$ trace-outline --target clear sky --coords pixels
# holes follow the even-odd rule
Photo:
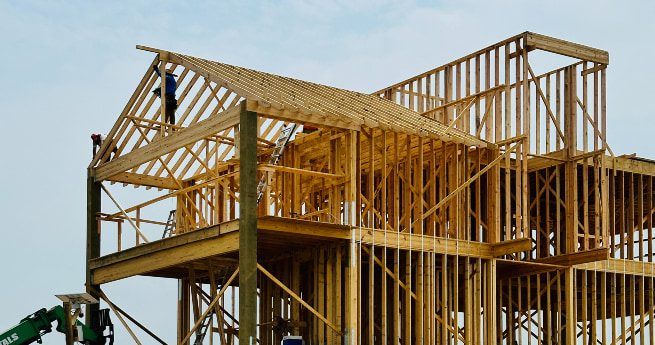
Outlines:
[[[192,5],[171,1],[102,1],[0,1],[0,117],[3,123],[0,130],[0,331],[37,309],[58,304],[53,295],[84,290],[85,220],[85,174],[91,151],[90,132],[108,132],[153,56],[134,47],[143,44],[368,93],[514,34],[529,30],[601,48],[610,51],[608,78],[608,139],[615,153],[635,153],[655,159],[655,148],[650,142],[654,131],[653,68],[655,21],[655,1],[580,1],[441,1],[437,2],[387,1],[285,1],[253,3],[245,1],[194,1]],[[167,340],[174,340],[176,282],[158,279],[136,278],[107,287],[110,297]],[[132,343],[116,319],[118,344]],[[61,344],[62,335],[46,335],[45,344]]]

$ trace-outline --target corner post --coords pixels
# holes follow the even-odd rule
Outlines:
[[[89,264],[90,260],[100,257],[100,230],[99,223],[96,216],[101,210],[101,191],[100,182],[95,181],[95,169],[90,167],[87,171],[87,206],[86,253],[86,292],[95,298],[99,300],[99,295],[96,293],[100,286],[92,284],[92,279],[91,270]],[[86,316],[85,323],[93,329],[99,325],[99,321],[97,317],[99,306],[98,304],[87,304],[86,309]]]
[[[239,335],[240,343],[246,345],[255,345],[257,337],[257,197],[256,193],[257,187],[257,113],[248,111],[246,107],[246,102],[242,102],[241,106],[239,135],[240,139],[238,150],[240,158],[239,231]]]

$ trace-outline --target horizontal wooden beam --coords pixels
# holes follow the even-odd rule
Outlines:
[[[350,240],[351,231],[349,226],[311,221],[279,217],[267,216],[258,218],[258,230],[263,231],[274,232],[292,234],[305,237],[310,237],[341,240]]]
[[[496,259],[498,274],[499,278],[506,279],[549,272],[566,269],[567,266],[540,263],[521,261],[498,259]]]
[[[156,53],[161,53],[165,52],[165,51],[155,48],[147,46],[141,45],[136,45],[136,49]]]
[[[526,44],[528,48],[534,48],[583,60],[600,63],[605,65],[609,64],[609,53],[603,50],[594,48],[580,44],[567,41],[531,32],[526,32],[525,34]]]
[[[491,244],[492,255],[495,257],[506,255],[519,252],[527,251],[531,249],[531,243],[530,239],[526,238],[515,239]]]
[[[655,162],[645,159],[639,158],[616,157],[612,158],[609,158],[609,166],[617,170],[634,173],[646,175],[655,176]]]
[[[320,178],[342,178],[344,175],[321,172],[297,168],[287,167],[279,165],[263,164],[258,164],[258,170],[264,171],[268,171],[272,172],[277,171],[309,176]]]
[[[215,134],[239,123],[239,116],[240,106],[237,105],[233,107],[188,127],[172,133],[145,146],[136,149],[99,166],[95,170],[95,181],[102,181],[120,173],[150,161]]]
[[[603,155],[605,151],[605,149],[599,149],[601,150],[597,150],[584,153],[581,153],[571,157],[570,158],[571,161],[576,161],[585,160],[589,158],[594,158],[592,157]]]
[[[122,172],[112,176],[106,179],[108,181],[131,184],[141,186],[146,186],[159,188],[166,189],[178,189],[179,187],[174,180],[169,177],[164,177],[152,176],[143,174],[126,172]]]
[[[353,123],[352,121],[340,120],[335,117],[337,116],[328,116],[321,114],[302,112],[295,109],[280,109],[270,104],[266,104],[256,100],[247,100],[247,110],[258,113],[263,117],[272,118],[279,120],[295,122],[302,124],[311,124],[320,127],[328,127],[344,129],[360,130],[362,123]]]
[[[361,228],[361,243],[385,246],[389,248],[395,248],[416,251],[432,252],[440,254],[456,255],[488,259],[493,258],[492,248],[490,244],[472,241],[459,240],[455,239],[429,236],[425,235],[391,232],[387,233],[385,241],[385,232],[382,230],[375,230],[368,228]],[[360,230],[356,229],[355,231],[356,235]]]
[[[139,275],[209,257],[216,255],[238,251],[238,225],[238,221],[231,221],[204,229],[191,232],[133,247],[120,252],[108,255],[89,261],[89,266],[91,270],[93,283],[98,285],[132,276]]]
[[[458,104],[473,100],[480,97],[485,95],[491,93],[501,90],[505,88],[505,84],[500,84],[502,85],[495,86],[488,89],[461,98],[438,106],[427,111],[421,113],[421,115],[426,116],[436,112],[443,111],[448,108]],[[465,109],[461,111],[466,111]]]
[[[588,74],[597,72],[603,70],[607,68],[607,65],[601,64],[597,65],[597,66],[585,69],[580,72],[580,76],[584,76]]]
[[[531,245],[529,239],[518,239],[496,243],[494,244],[481,242],[462,240],[425,235],[391,232],[387,232],[385,240],[385,232],[382,230],[375,230],[368,228],[361,228],[361,240],[363,244],[371,244],[415,251],[433,252],[438,254],[457,255],[486,259],[490,259],[500,256],[523,251],[529,250]]]
[[[620,273],[633,275],[650,276],[655,276],[655,263],[622,259],[609,259],[600,261],[586,263],[572,266],[577,269],[581,269],[614,273]]]
[[[540,263],[569,266],[586,263],[598,261],[606,260],[610,258],[610,252],[609,248],[600,248],[596,249],[588,250],[578,252],[547,257],[534,260],[533,262]]]

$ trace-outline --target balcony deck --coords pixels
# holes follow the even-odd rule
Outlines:
[[[102,256],[89,262],[94,284],[102,284],[137,275],[176,278],[186,277],[190,268],[194,268],[201,276],[211,268],[216,271],[230,273],[238,266],[239,230],[239,220],[237,219],[167,238],[147,243],[118,252]],[[348,240],[350,236],[350,227],[340,225],[277,217],[261,217],[258,221],[258,239],[259,255],[265,257],[288,253],[298,248]]]

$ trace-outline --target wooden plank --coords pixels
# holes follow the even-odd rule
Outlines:
[[[106,178],[107,182],[108,181],[131,184],[139,186],[146,186],[159,188],[172,190],[180,188],[179,186],[174,180],[169,177],[160,177],[143,174],[127,172],[122,172]]]
[[[652,176],[655,176],[655,161],[645,160],[637,158],[615,157],[613,158],[609,157],[605,158],[609,160],[608,165],[617,170],[634,173]]]
[[[281,109],[265,104],[265,103],[252,100],[247,101],[249,111],[257,112],[257,113],[264,117],[286,121],[299,122],[313,125],[321,127],[327,127],[354,130],[359,130],[362,124],[354,121],[335,118],[330,117],[324,114],[311,113],[298,111],[298,109]]]
[[[543,273],[564,270],[568,266],[549,264],[532,262],[528,261],[518,261],[503,259],[495,259],[496,262],[499,279],[508,279]]]
[[[655,263],[621,259],[606,259],[608,260],[597,261],[572,266],[578,269],[585,269],[611,273],[617,273],[641,276],[648,276],[650,277],[655,270]]]
[[[310,238],[314,238],[340,240],[350,240],[351,236],[351,227],[337,224],[319,222],[271,216],[258,217],[258,229],[262,231],[281,234],[284,233],[297,235]]]
[[[479,242],[428,236],[424,236],[417,234],[398,233],[396,241],[390,241],[387,246],[390,248],[409,249],[419,251],[422,249],[421,243],[423,242],[423,250],[427,252],[433,252],[443,254],[467,256],[484,258],[488,259],[493,257],[492,252],[493,247],[489,244]],[[361,232],[361,242],[364,244],[373,244],[373,237],[378,238],[384,238],[384,230],[375,230],[367,228],[362,228],[355,232]]]
[[[579,59],[609,65],[609,53],[606,51],[579,44],[531,32],[525,32],[525,41],[527,46]]]
[[[317,178],[328,178],[332,179],[339,178],[343,178],[343,175],[316,171],[311,170],[288,167],[278,165],[264,164],[258,164],[258,170],[263,171],[278,171],[309,176]]]
[[[598,261],[606,260],[610,258],[610,248],[598,248],[595,249],[564,254],[541,258],[534,260],[534,262],[550,264],[557,265],[562,265],[569,266],[581,264]]]
[[[525,251],[529,251],[531,248],[531,240],[528,238],[519,238],[517,239],[509,240],[491,244],[491,249],[493,257],[498,257],[506,255]]]
[[[491,244],[482,242],[436,237],[425,235],[416,234],[398,233],[396,241],[387,242],[387,248],[411,249],[419,251],[432,252],[440,254],[467,256],[486,259],[522,251],[529,250],[530,246],[530,240],[526,238],[518,239]],[[356,232],[361,232],[361,240],[363,244],[373,244],[374,238],[384,238],[384,230],[377,230],[366,228],[362,228]]]

